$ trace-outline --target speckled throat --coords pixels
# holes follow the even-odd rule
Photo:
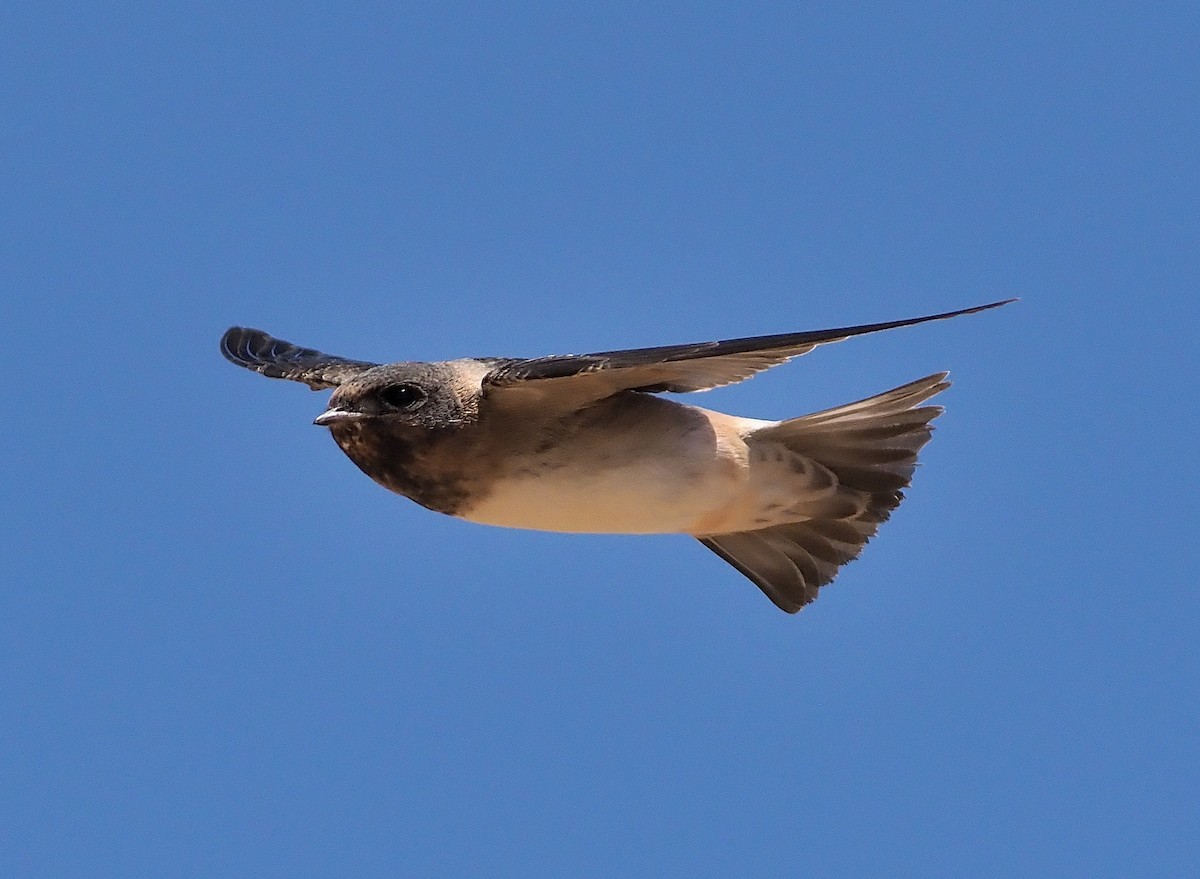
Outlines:
[[[464,451],[461,432],[454,428],[439,430],[416,429],[378,419],[364,419],[331,425],[330,431],[337,445],[365,474],[384,487],[436,512],[455,516],[465,506],[477,487],[470,485],[458,464]]]

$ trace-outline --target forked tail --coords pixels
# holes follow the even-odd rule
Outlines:
[[[820,587],[832,581],[841,566],[857,557],[864,546],[899,503],[916,467],[918,453],[931,437],[930,422],[942,412],[941,407],[919,405],[949,387],[946,373],[938,373],[867,399],[793,419],[753,432],[754,442],[775,443],[816,462],[835,474],[842,492],[855,500],[854,512],[845,517],[819,516],[801,521],[751,531],[703,536],[701,542],[752,580],[780,608],[793,614],[815,598]]]

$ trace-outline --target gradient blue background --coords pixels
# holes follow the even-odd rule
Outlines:
[[[7,876],[1180,876],[1200,870],[1196,332],[1200,329],[1200,17],[1194,4],[378,4],[5,3],[0,9],[0,285],[6,374],[0,608],[0,874]],[[847,342],[697,401],[741,414],[781,418],[861,397],[946,367],[957,382],[908,500],[862,557],[799,618],[781,614],[747,581],[689,539],[568,536],[488,529],[433,515],[373,485],[311,423],[325,397],[233,368],[216,351],[225,326],[242,322],[334,353],[379,360],[594,350],[887,320],[1014,296],[1023,301],[998,312]]]

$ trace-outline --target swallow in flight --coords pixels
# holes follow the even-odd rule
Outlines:
[[[379,364],[330,355],[281,340],[255,329],[232,327],[221,337],[220,350],[233,363],[268,376],[334,390],[327,408],[313,423],[328,428],[338,446],[369,478],[429,509],[478,523],[558,532],[691,535],[755,583],[781,609],[792,614],[810,602],[863,547],[900,502],[941,407],[921,404],[950,386],[943,371],[864,400],[788,420],[770,421],[729,415],[682,403],[659,394],[699,391],[739,382],[821,345],[855,336],[983,311],[1007,301],[904,320],[824,330],[672,346],[527,359],[489,358]]]

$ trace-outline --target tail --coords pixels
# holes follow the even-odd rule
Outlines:
[[[919,405],[949,387],[946,373],[938,373],[870,398],[759,429],[750,435],[755,443],[773,443],[817,463],[836,477],[838,493],[854,501],[842,515],[819,514],[801,521],[756,530],[701,537],[702,543],[754,582],[780,609],[793,614],[816,598],[818,589],[833,580],[841,566],[858,557],[864,546],[900,502],[916,467],[918,453],[931,437],[930,422],[942,412],[942,407]]]

